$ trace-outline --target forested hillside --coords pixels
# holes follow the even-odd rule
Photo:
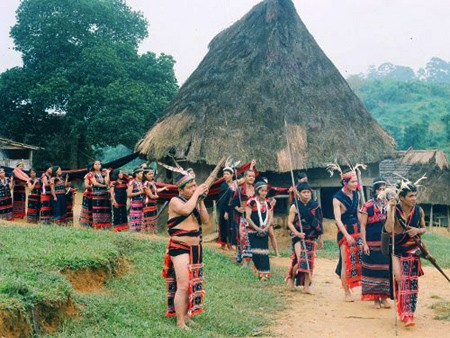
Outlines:
[[[411,146],[415,149],[443,149],[450,156],[450,63],[434,57],[425,67],[416,73],[410,68],[386,63],[377,68],[372,67],[367,74],[352,75],[348,79],[349,84],[380,124],[394,137],[398,144],[398,149],[407,149]]]

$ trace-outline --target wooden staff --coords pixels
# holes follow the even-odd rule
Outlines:
[[[227,160],[228,156],[224,156],[218,163],[214,169],[205,181],[204,183],[207,187],[209,189],[215,181],[216,177],[220,170]],[[206,194],[202,194],[200,197],[200,199],[204,199],[208,196]]]
[[[298,216],[298,221],[301,234],[302,233],[304,233],[298,204],[298,199],[296,195],[297,191],[294,178],[293,169],[293,164],[291,155],[291,151],[287,131],[287,125],[286,118],[284,121],[286,134],[286,138],[289,158],[290,166],[291,180],[294,191],[293,190],[294,196],[294,200]],[[311,282],[311,279],[312,275],[311,270],[308,258],[308,253],[305,240],[304,238],[299,240],[303,249],[305,253],[305,261],[307,266],[308,274]],[[301,252],[299,258],[298,263],[300,269],[300,264]]]

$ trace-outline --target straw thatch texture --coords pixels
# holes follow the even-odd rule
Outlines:
[[[428,204],[450,205],[450,167],[449,162],[444,152],[439,150],[410,150],[405,152],[398,152],[395,158],[383,161],[380,165],[380,174],[392,183],[399,179],[394,173],[406,178],[413,182],[420,178],[425,174],[428,178],[421,182],[418,192],[418,202]]]
[[[294,169],[325,167],[329,161],[374,163],[393,151],[394,141],[370,115],[331,62],[316,43],[298,16],[294,6],[290,0],[266,0],[256,6],[243,18],[216,36],[209,45],[209,51],[199,66],[181,88],[163,116],[138,144],[136,149],[150,159],[162,159],[169,153],[193,163],[215,164],[225,152],[240,160],[257,159],[259,170],[284,172],[290,169],[284,118],[287,122]]]

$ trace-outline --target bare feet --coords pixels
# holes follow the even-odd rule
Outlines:
[[[185,323],[181,324],[177,324],[177,327],[180,329],[188,331],[191,330]]]
[[[374,307],[375,309],[379,309],[381,308],[381,304],[379,299],[375,300],[374,301]]]
[[[294,288],[294,282],[292,278],[289,278],[286,280],[287,284],[287,288],[291,290],[295,289]]]
[[[390,302],[387,299],[383,298],[385,299],[381,299],[381,305],[385,308],[387,309],[392,307],[391,306]]]
[[[415,325],[414,319],[410,318],[412,319],[408,319],[405,323],[405,327],[411,327]]]
[[[354,302],[354,301],[353,297],[351,293],[346,293],[345,296],[345,302]]]
[[[186,324],[189,324],[187,325],[192,326],[197,327],[199,324],[191,319],[188,315],[186,318],[185,316],[185,320]]]
[[[311,295],[315,295],[315,292],[312,290],[308,288],[309,289],[304,288],[303,291],[303,293]]]

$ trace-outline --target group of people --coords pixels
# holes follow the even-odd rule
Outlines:
[[[375,308],[391,308],[390,298],[396,300],[399,317],[408,326],[413,326],[418,294],[418,277],[422,275],[418,237],[426,232],[423,210],[416,204],[417,186],[406,179],[399,183],[395,197],[383,193],[388,185],[381,177],[374,179],[371,200],[361,204],[356,170],[341,171],[342,188],[333,196],[333,207],[337,230],[337,243],[339,247],[339,260],[336,271],[341,280],[345,301],[354,302],[352,288],[362,285],[361,300],[373,300]],[[163,275],[166,279],[168,308],[167,316],[177,316],[177,325],[185,329],[192,315],[203,312],[202,227],[210,222],[204,200],[209,188],[204,184],[197,185],[193,172],[181,170],[176,182],[179,194],[168,203],[168,230],[170,238],[166,253]],[[278,255],[278,250],[273,230],[273,225],[276,188],[270,186],[266,178],[258,178],[254,160],[239,179],[235,168],[225,167],[219,197],[219,242],[222,248],[236,248],[236,262],[245,265],[252,265],[259,279],[266,280],[271,276],[269,253],[269,240]],[[103,170],[100,161],[95,161],[84,179],[85,188],[79,224],[88,227],[121,231],[129,229],[140,232],[156,232],[158,193],[168,188],[157,188],[155,181],[155,170],[141,166],[129,177],[120,170]],[[4,169],[0,167],[0,219],[26,218],[29,223],[52,223],[63,224],[73,221],[72,211],[74,190],[59,166],[47,166],[40,178],[32,168],[28,176],[23,174],[23,163],[18,163],[13,178],[7,177]],[[313,190],[305,173],[300,173],[295,187],[284,189],[290,193],[288,223],[292,244],[291,264],[286,279],[288,287],[303,286],[304,293],[314,294],[312,288],[316,251],[323,246],[323,219],[320,205],[313,197]],[[27,208],[25,203],[26,186],[29,192]],[[128,216],[127,203],[130,207]]]
[[[54,223],[59,224],[73,223],[73,201],[75,190],[69,185],[68,176],[63,177],[61,168],[58,166],[50,166],[49,164],[39,178],[35,169],[30,169],[28,174],[23,173],[24,164],[19,162],[13,172],[13,176],[7,178],[5,168],[0,168],[0,219],[8,220],[21,219],[26,218],[28,223],[36,223],[40,222],[46,224]],[[27,187],[29,192],[28,199],[26,195]]]
[[[416,204],[417,190],[416,184],[403,180],[397,187],[396,196],[387,196],[384,192],[388,184],[380,177],[374,180],[372,198],[365,203],[361,203],[356,169],[341,172],[342,188],[333,196],[333,207],[337,230],[337,243],[339,247],[339,261],[336,271],[341,280],[345,295],[345,301],[354,302],[352,288],[362,285],[361,300],[373,300],[375,308],[389,308],[393,305],[388,299],[395,299],[398,314],[406,327],[413,326],[418,293],[418,277],[422,275],[416,236],[425,233],[424,211]],[[166,279],[168,295],[168,316],[177,316],[177,326],[187,330],[192,315],[202,312],[204,295],[201,234],[202,226],[209,223],[209,217],[201,196],[209,189],[204,185],[197,185],[193,176],[185,172],[177,181],[179,195],[170,200],[168,226],[170,238],[166,254],[163,275]],[[264,178],[256,181],[254,167],[246,171],[240,180],[234,168],[226,167],[222,170],[224,179],[219,199],[220,220],[219,243],[223,247],[237,247],[236,263],[247,265],[252,261],[256,273],[260,280],[267,280],[270,276],[269,243],[275,199],[269,196],[272,189]],[[301,174],[296,186],[289,189],[291,195],[288,222],[292,243],[291,263],[286,279],[289,287],[303,286],[303,293],[314,294],[311,288],[315,264],[316,250],[323,246],[323,233],[322,212],[318,202],[313,199],[312,189],[305,174]],[[383,234],[388,236],[387,253],[381,239]]]
[[[84,178],[84,188],[82,206],[79,222],[82,226],[100,229],[110,229],[114,231],[122,231],[130,229],[139,232],[150,232],[155,233],[157,229],[157,207],[158,193],[167,188],[157,188],[155,184],[155,170],[142,165],[134,170],[132,176],[128,176],[120,170],[102,169],[101,161],[96,161],[88,167],[88,172]],[[66,225],[73,223],[73,206],[75,191],[70,185],[68,174],[63,177],[61,167],[47,165],[39,177],[35,169],[30,169],[27,175],[24,170],[24,164],[19,161],[11,177],[7,177],[4,168],[0,168],[0,219],[10,220],[26,218],[28,223],[36,223]],[[127,205],[129,199],[129,212]]]
[[[403,180],[397,184],[391,196],[385,193],[388,184],[381,176],[374,180],[372,189],[373,197],[359,208],[359,196],[357,192],[359,185],[356,170],[341,172],[343,188],[334,195],[333,201],[334,215],[338,229],[337,240],[340,250],[339,262],[336,271],[341,280],[345,295],[345,301],[353,302],[352,289],[357,286],[362,286],[361,300],[373,300],[375,308],[391,308],[390,298],[395,299],[398,314],[401,321],[408,327],[415,325],[414,318],[418,295],[418,279],[423,273],[420,260],[421,252],[419,246],[420,236],[426,232],[424,214],[423,210],[416,204],[417,192],[417,186],[408,180]]]
[[[92,227],[98,229],[110,229],[117,231],[131,230],[136,232],[153,233],[157,233],[157,221],[158,217],[157,202],[159,197],[158,193],[167,189],[167,187],[157,188],[155,180],[155,170],[145,166],[141,166],[135,169],[131,177],[125,174],[119,169],[111,170],[103,170],[100,161],[95,161],[92,166],[91,170],[85,175],[84,180],[85,191],[83,192],[82,207],[80,215],[80,225],[87,227]],[[128,213],[127,203],[129,199],[129,211]]]

